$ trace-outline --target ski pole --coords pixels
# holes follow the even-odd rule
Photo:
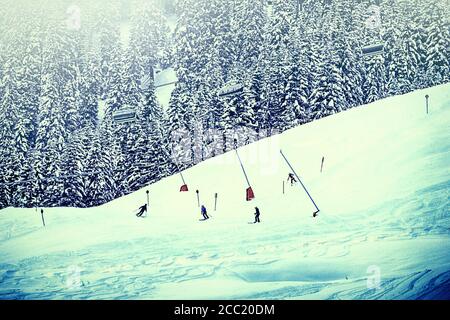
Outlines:
[[[283,153],[281,149],[280,152],[280,153],[294,174],[295,174],[301,185],[310,199],[314,205],[316,209],[316,210],[313,214],[313,215],[319,212],[320,211],[316,204],[312,198],[308,191],[295,171]]]

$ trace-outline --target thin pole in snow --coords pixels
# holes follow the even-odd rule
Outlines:
[[[241,166],[243,172],[249,188],[250,187],[251,187],[249,180],[243,165],[241,160],[240,158],[237,150],[235,150],[236,153]]]
[[[44,228],[45,227],[44,212],[43,208],[42,210],[41,208],[41,216],[43,224]]]
[[[37,212],[38,196],[38,192],[37,188],[33,188],[35,191],[35,212]],[[35,186],[37,186],[37,179],[35,182]]]
[[[215,193],[215,198],[214,211],[216,211],[217,203],[218,193]]]
[[[146,190],[147,200],[147,208],[149,205],[149,190]]]
[[[322,157],[321,168],[320,172],[322,173],[324,161],[324,157]]]
[[[180,175],[182,179],[183,185],[186,185],[184,178],[178,164],[178,162],[175,158],[174,160],[174,164],[175,164]],[[173,149],[173,146],[171,146],[172,154],[174,155],[175,153]]]
[[[199,194],[199,190],[196,190],[197,197],[198,207],[200,207]]]
[[[426,112],[428,115],[429,105],[429,101],[428,103],[429,99],[428,101],[429,97],[429,95],[427,95],[429,94],[425,95],[426,101]]]
[[[283,179],[282,184],[282,193],[285,194],[285,182]]]
[[[314,215],[320,211],[316,204],[312,198],[308,191],[295,171],[289,162],[286,157],[283,153],[281,149],[280,152],[280,153],[292,171],[296,176],[300,183],[303,188],[314,205],[316,209],[316,211],[312,214]]]
[[[186,184],[183,176],[181,172],[180,171],[180,175],[182,179],[183,184],[185,185]]]

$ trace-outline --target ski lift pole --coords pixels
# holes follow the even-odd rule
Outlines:
[[[286,157],[283,153],[281,149],[280,152],[280,153],[290,168],[297,178],[303,188],[310,199],[314,205],[316,209],[317,210],[313,213],[313,217],[314,216],[320,211],[316,204],[312,198],[308,191],[295,171],[289,162]]]

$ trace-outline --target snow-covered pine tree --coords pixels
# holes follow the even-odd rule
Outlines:
[[[16,133],[15,135],[16,124],[19,119],[19,108],[20,98],[19,79],[17,70],[20,66],[17,58],[12,55],[6,58],[3,66],[2,77],[0,80],[0,90],[2,93],[2,98],[0,106],[0,163],[2,170],[0,170],[0,183],[2,186],[0,189],[0,207],[3,208],[13,204],[14,200],[14,194],[17,189],[17,185],[12,185],[12,183],[17,182],[19,178],[19,174],[18,170],[19,164],[16,162],[18,154],[15,145]],[[11,52],[14,49],[10,48]]]
[[[154,76],[149,74],[158,64],[164,64],[164,54],[166,51],[169,40],[169,35],[170,31],[166,20],[154,3],[150,2],[140,2],[135,6],[133,6],[131,22],[130,47],[133,51],[139,60],[139,65],[143,74]]]
[[[87,164],[87,160],[93,137],[91,128],[83,128],[72,133],[66,144],[63,152],[61,156],[61,169],[63,177],[68,177],[61,179],[63,185],[60,205],[65,206],[86,207],[87,188],[86,177],[85,175],[90,169]]]
[[[283,131],[290,126],[296,119],[296,115],[292,105],[283,103],[286,92],[285,92],[288,75],[288,67],[287,63],[292,44],[294,40],[291,36],[291,29],[293,26],[293,2],[275,1],[273,4],[273,14],[269,22],[267,34],[268,40],[267,49],[267,62],[266,75],[267,79],[266,96],[266,102],[269,106],[268,121],[268,128],[271,133],[273,128],[279,131]]]
[[[385,24],[385,30],[383,36],[384,46],[384,58],[386,69],[386,77],[387,85],[386,83],[387,95],[401,94],[407,88],[407,82],[405,68],[405,62],[402,60],[405,59],[404,47],[404,43],[402,39],[402,30],[404,26],[402,21],[396,21],[402,16],[398,13],[400,9],[398,5],[394,5],[391,7],[384,8],[386,17],[390,17]]]
[[[151,81],[149,86],[143,89],[137,110],[137,118],[136,129],[133,143],[130,147],[127,155],[131,158],[127,173],[127,178],[128,184],[133,191],[141,187],[159,180],[168,174],[167,164],[169,155],[168,155],[163,122],[164,112],[156,99],[153,83]]]
[[[337,57],[330,54],[323,55],[323,60],[320,64],[318,77],[316,78],[314,88],[310,98],[311,108],[310,115],[312,119],[318,119],[333,114],[337,113],[345,109],[346,104],[345,97],[343,90],[343,83],[342,74],[338,66],[339,61]]]
[[[267,135],[269,124],[269,105],[267,102],[267,80],[265,72],[267,69],[266,57],[268,56],[266,37],[264,37],[264,40],[258,61],[258,63],[248,79],[247,83],[245,85],[246,94],[244,95],[245,103],[249,105],[253,110],[256,134],[260,137],[263,137]]]
[[[264,1],[242,0],[235,3],[232,20],[231,29],[231,33],[234,37],[232,42],[233,56],[233,63],[243,70],[240,72],[251,72],[259,62],[258,59],[260,56],[261,48],[264,42],[264,35],[267,22],[267,13]]]
[[[213,47],[211,50],[217,54],[217,59],[222,77],[223,81],[226,82],[230,80],[232,70],[234,63],[235,52],[234,45],[234,35],[232,31],[233,27],[233,16],[235,7],[239,2],[232,0],[210,0],[208,1],[211,5],[208,19],[215,22],[210,24],[214,41],[208,41]]]
[[[101,96],[104,99],[113,96],[117,89],[120,82],[120,73],[122,68],[121,64],[122,54],[122,45],[120,39],[120,19],[120,15],[116,4],[111,4],[113,5],[104,8],[101,12],[96,28],[99,35],[98,40],[100,59]]]
[[[309,111],[309,98],[311,90],[311,79],[309,75],[311,69],[307,58],[308,54],[308,44],[306,40],[307,36],[306,35],[301,35],[301,30],[294,26],[291,30],[291,37],[294,39],[288,48],[285,62],[287,77],[284,90],[284,96],[282,102],[282,106],[284,110],[292,109],[295,115],[295,119],[290,120],[291,122],[287,124],[287,128],[295,126],[299,124],[303,124],[309,121],[308,113]]]
[[[78,110],[80,121],[80,125],[82,128],[92,126],[96,127],[99,122],[99,110],[100,88],[100,79],[98,59],[94,56],[88,56],[85,66],[82,72],[82,75],[79,86],[80,92]]]
[[[112,139],[112,135],[106,130],[106,125],[98,130],[94,130],[93,132],[90,151],[87,158],[87,167],[92,174],[85,177],[87,182],[86,195],[84,202],[86,206],[94,206],[102,204],[112,200],[116,197],[118,193],[115,179],[115,164],[117,160],[117,155],[118,149],[114,147],[115,143]]]
[[[61,166],[60,159],[67,136],[64,124],[64,120],[63,109],[61,105],[61,99],[58,79],[51,69],[44,77],[44,79],[40,102],[38,121],[38,128],[36,140],[36,150],[37,152],[34,164],[36,178],[39,192],[42,200],[41,205],[53,205],[59,203],[60,198],[62,191],[62,186],[58,178],[61,174]]]
[[[343,109],[351,108],[359,105],[363,103],[363,88],[364,66],[360,52],[356,50],[357,46],[357,41],[353,35],[347,38],[341,34],[335,41],[335,53],[337,57],[338,68],[340,71],[342,79],[342,88],[344,96],[344,100]]]
[[[388,76],[387,81],[387,94],[391,95],[395,95],[407,93],[411,90],[411,83],[408,75],[414,71],[408,72],[407,66],[408,54],[404,46],[405,44],[401,41],[399,47],[394,47],[393,52],[392,59],[389,64]]]
[[[415,71],[414,77],[410,79],[412,85],[411,90],[423,88],[427,86],[426,73],[426,65],[427,53],[426,46],[427,36],[426,27],[428,23],[428,18],[424,16],[428,3],[425,1],[420,1],[411,9],[413,9],[410,15],[408,15],[408,20],[414,21],[413,22],[414,27],[411,33],[411,39],[409,40],[412,44],[410,47],[414,48],[413,57],[410,61],[414,64],[413,67]]]
[[[427,53],[426,62],[426,73],[429,85],[437,85],[449,80],[450,68],[450,54],[448,50],[449,46],[450,33],[448,19],[448,2],[440,0],[434,0],[428,5],[427,16],[427,34],[426,49]]]
[[[385,97],[387,92],[386,87],[386,74],[385,70],[384,57],[380,55],[372,57],[370,57],[367,61],[365,65],[366,69],[366,74],[363,86],[364,90],[365,103],[370,103],[376,101]]]
[[[336,2],[330,2],[329,6],[325,6],[324,22],[327,27],[327,37],[323,46],[327,52],[325,56],[326,63],[332,67],[330,71],[334,75],[336,83],[330,89],[331,93],[334,97],[336,108],[333,112],[338,112],[361,104],[363,100],[363,85],[364,67],[361,52],[357,49],[360,41],[357,26],[362,24],[360,13],[355,8],[357,3],[353,0],[347,0]]]
[[[191,157],[191,136],[193,129],[193,112],[191,106],[188,102],[189,96],[188,98],[187,89],[183,82],[178,82],[171,96],[168,109],[168,121],[167,125],[168,139],[168,145],[171,156],[170,172],[176,172],[178,168],[182,169],[190,165]]]

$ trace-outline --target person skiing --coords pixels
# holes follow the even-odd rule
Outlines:
[[[143,212],[147,212],[147,204],[145,204],[139,208],[139,212],[135,215],[138,217],[140,217],[145,213]]]
[[[294,176],[294,174],[290,173],[288,175],[288,179],[286,180],[290,181],[291,185],[291,186],[295,183],[297,182]]]
[[[260,212],[258,207],[255,207],[255,214],[254,212],[255,216],[255,220],[254,223],[260,223],[260,218],[259,220]]]
[[[203,205],[201,207],[201,213],[204,219],[205,220],[209,219],[209,217],[207,213],[206,207]]]

